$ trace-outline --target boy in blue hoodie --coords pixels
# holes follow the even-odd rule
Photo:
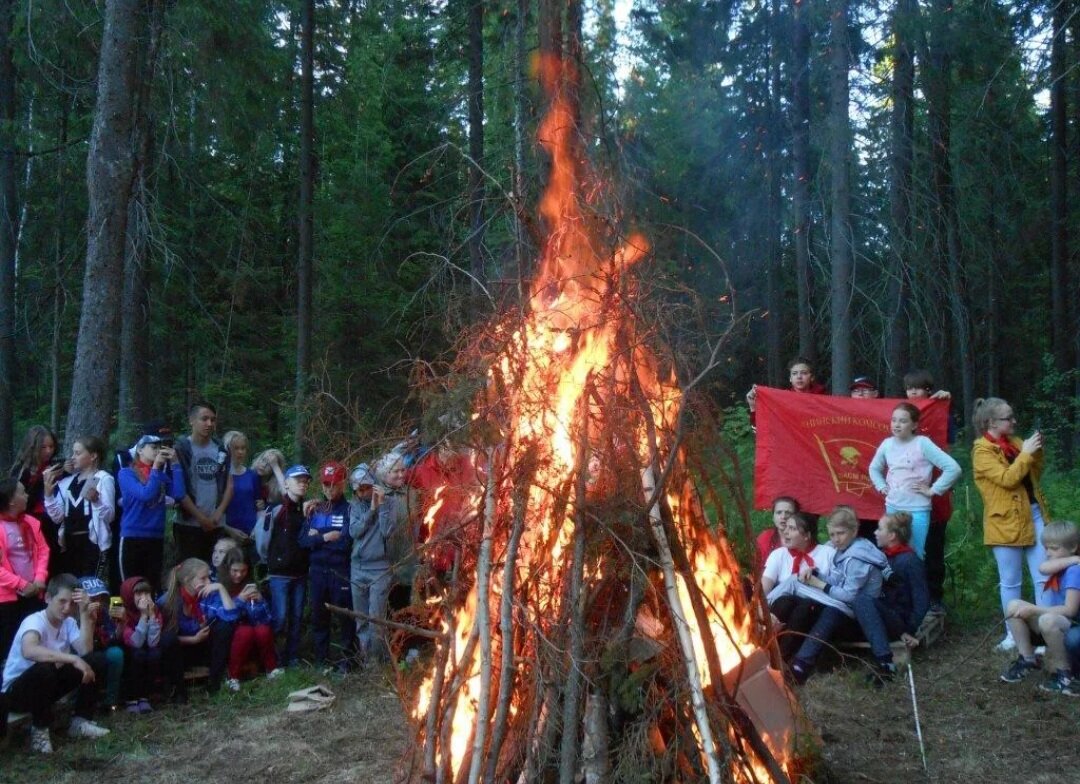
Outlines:
[[[325,608],[327,603],[352,609],[352,592],[349,578],[352,541],[349,532],[350,510],[349,503],[344,496],[347,468],[339,462],[328,462],[319,469],[319,477],[324,500],[307,504],[304,512],[311,514],[306,533],[301,536],[300,545],[311,551],[309,570],[310,607],[315,661],[318,665],[328,662],[331,632],[331,612]],[[339,616],[341,653],[335,664],[339,672],[347,672],[355,634],[354,622]]]
[[[818,595],[809,597],[824,605],[824,609],[795,656],[791,670],[796,683],[803,684],[812,673],[817,659],[824,647],[843,626],[851,624],[855,616],[853,605],[860,594],[879,595],[888,564],[886,556],[866,539],[857,537],[859,522],[852,507],[840,505],[829,515],[827,526],[830,542],[837,552],[829,572],[823,575],[816,569],[803,569],[796,579],[810,592]]]
[[[930,594],[924,565],[908,542],[911,534],[911,515],[905,512],[884,515],[879,521],[875,536],[878,546],[887,556],[892,575],[884,585],[880,597],[867,592],[860,593],[853,604],[856,617],[876,659],[876,667],[873,676],[875,685],[881,685],[895,675],[896,671],[889,642],[893,639],[900,639],[909,647],[915,647],[920,643],[915,636],[930,606]]]

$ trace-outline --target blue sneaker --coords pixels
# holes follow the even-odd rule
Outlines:
[[[1029,674],[1039,668],[1036,659],[1026,659],[1022,656],[1018,657],[1000,677],[1001,682],[1012,683],[1021,681]]]
[[[1039,685],[1039,689],[1045,692],[1072,697],[1080,697],[1080,684],[1075,683],[1070,677],[1068,671],[1064,670],[1059,670],[1047,678],[1044,682]]]

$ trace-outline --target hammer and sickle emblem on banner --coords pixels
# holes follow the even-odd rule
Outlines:
[[[849,493],[860,497],[872,489],[867,470],[869,458],[864,461],[863,455],[872,455],[876,449],[876,445],[866,442],[850,438],[823,439],[815,434],[814,436],[837,493]]]

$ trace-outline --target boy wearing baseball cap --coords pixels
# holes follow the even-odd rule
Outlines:
[[[354,645],[355,626],[351,619],[338,616],[340,649],[331,660],[330,654],[331,614],[326,608],[327,603],[352,609],[350,575],[352,540],[349,534],[350,507],[344,493],[347,475],[347,468],[339,462],[326,462],[318,471],[323,500],[307,506],[307,511],[312,512],[300,544],[311,551],[309,571],[311,621],[315,660],[316,664],[335,664],[339,672],[347,672]]]
[[[304,500],[312,475],[305,466],[297,464],[290,467],[284,472],[285,494],[281,504],[270,509],[261,525],[270,528],[265,554],[261,551],[268,568],[274,631],[279,635],[287,631],[285,646],[278,657],[280,666],[286,667],[296,663],[299,646],[309,559],[308,550],[301,546],[301,539],[306,531]]]

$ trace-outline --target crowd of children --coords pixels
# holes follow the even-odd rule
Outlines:
[[[239,430],[216,439],[216,410],[202,401],[189,409],[190,434],[177,440],[162,422],[149,423],[131,448],[119,452],[112,473],[100,439],[78,438],[68,459],[59,458],[56,436],[45,427],[32,427],[10,478],[0,481],[0,647],[6,660],[0,687],[0,721],[12,710],[31,713],[33,751],[50,752],[53,701],[77,688],[76,718],[68,734],[97,737],[108,731],[91,721],[96,704],[137,715],[152,711],[159,700],[187,700],[186,673],[205,666],[209,691],[239,690],[244,679],[261,673],[272,680],[301,660],[305,633],[310,633],[310,662],[341,672],[390,659],[383,624],[395,589],[408,601],[414,575],[421,562],[422,519],[438,528],[458,528],[446,515],[467,513],[431,503],[450,455],[454,456],[455,482],[483,486],[467,450],[424,450],[414,437],[375,460],[350,469],[337,460],[326,460],[314,474],[304,464],[287,465],[279,450],[266,450],[248,463],[249,441]],[[443,569],[447,550],[440,545],[432,569]],[[168,510],[173,508],[172,547],[166,545]],[[318,498],[308,498],[313,478],[318,482]]]
[[[6,657],[0,689],[0,718],[10,710],[30,712],[32,749],[51,751],[52,704],[63,693],[79,691],[69,735],[97,738],[109,731],[91,721],[96,703],[139,716],[161,699],[186,700],[185,671],[206,666],[209,690],[239,690],[244,679],[261,673],[272,679],[300,661],[305,632],[310,632],[311,662],[339,672],[389,658],[383,622],[397,592],[407,603],[415,582],[446,580],[456,566],[472,507],[466,500],[483,486],[483,468],[468,450],[444,445],[425,451],[413,437],[374,461],[349,467],[329,459],[314,472],[270,449],[249,460],[249,440],[235,429],[218,441],[214,406],[200,401],[189,410],[190,433],[179,440],[160,422],[149,423],[134,444],[118,453],[111,472],[101,439],[78,437],[67,459],[57,458],[58,441],[46,427],[31,428],[10,477],[0,481],[0,649]],[[869,481],[884,497],[885,515],[868,531],[850,507],[838,506],[826,516],[828,543],[818,543],[818,516],[806,514],[795,497],[779,497],[773,504],[773,524],[755,541],[761,593],[768,605],[781,654],[795,683],[806,681],[831,640],[862,636],[874,658],[873,683],[883,684],[895,675],[892,642],[915,646],[925,618],[941,612],[945,522],[939,505],[961,474],[957,462],[918,431],[920,410],[902,401],[892,411],[890,431],[870,463]],[[985,507],[984,532],[998,567],[1007,633],[999,648],[1019,653],[1000,680],[1014,683],[1043,665],[1050,673],[1041,688],[1059,695],[1079,696],[1080,539],[1073,523],[1051,521],[1041,489],[1042,441],[1038,432],[1023,441],[1012,434],[1016,419],[1006,401],[992,398],[976,404],[973,473]],[[823,394],[807,362],[797,359],[790,370],[793,390]],[[936,395],[927,373],[906,377],[908,398]],[[1034,604],[1019,600],[1024,561],[1037,587]],[[852,396],[876,397],[876,385],[863,376],[852,385]],[[174,557],[166,561],[167,517],[171,507]],[[1036,656],[1036,636],[1046,644],[1045,663]],[[309,498],[312,480],[318,482],[317,498]],[[746,396],[753,410],[757,391]]]

